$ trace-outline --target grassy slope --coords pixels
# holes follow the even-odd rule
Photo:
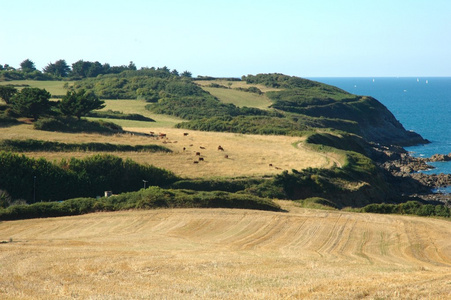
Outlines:
[[[450,221],[401,216],[390,216],[309,210],[296,207],[293,202],[279,201],[288,213],[222,209],[172,209],[91,214],[82,216],[5,222],[0,223],[0,253],[2,277],[10,279],[0,281],[0,299],[34,298],[57,299],[66,298],[112,298],[257,299],[362,299],[444,299],[450,296],[451,258]]]
[[[68,83],[69,85],[73,84],[73,82],[67,81],[44,81],[24,80],[20,80],[18,81],[8,81],[0,82],[0,85],[19,85],[15,88],[21,89],[23,84],[24,85],[28,85],[30,87],[35,87],[43,89],[45,89],[50,93],[53,95],[65,95],[67,91],[68,90],[64,88],[64,84]]]
[[[253,107],[261,109],[267,109],[271,104],[269,98],[264,95],[260,95],[253,93],[246,92],[237,90],[220,88],[206,87],[202,88],[207,91],[211,94],[216,97],[220,100],[225,103],[231,103],[239,107],[247,106],[248,107]]]

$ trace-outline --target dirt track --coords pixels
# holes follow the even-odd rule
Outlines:
[[[190,209],[103,213],[72,217],[5,222],[0,223],[0,246],[0,299],[50,298],[131,299],[142,298],[273,299],[286,298],[337,299],[451,299],[451,222],[427,218],[334,212],[301,209],[288,202],[280,203],[291,212],[282,213],[241,210],[211,209]]]

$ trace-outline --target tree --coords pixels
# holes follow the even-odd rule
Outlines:
[[[43,70],[44,73],[46,73],[61,77],[67,77],[71,69],[70,68],[66,61],[62,59],[61,59],[59,60],[58,60],[54,63],[49,63]]]
[[[132,62],[134,61],[130,61],[128,67],[129,70],[137,70],[136,65]]]
[[[0,86],[0,98],[4,100],[6,104],[9,104],[10,102],[11,97],[16,94],[18,90],[15,88],[11,86],[2,86],[4,85]]]
[[[93,110],[102,108],[105,106],[103,101],[98,98],[93,92],[86,91],[83,89],[76,91],[68,91],[66,95],[62,99],[60,103],[60,109],[63,114],[69,116],[76,116],[80,120],[82,115],[83,116],[88,113]]]
[[[188,71],[184,71],[181,75],[183,77],[191,78],[192,77],[192,73]]]
[[[21,92],[17,93],[11,98],[12,110],[21,116],[29,117],[33,117],[36,121],[38,117],[50,111],[50,107],[51,105],[49,100],[52,95],[44,89],[34,88],[24,88]]]
[[[25,72],[29,73],[30,72],[36,71],[36,68],[34,62],[29,59],[25,59],[27,60],[22,61],[20,65],[22,71]]]

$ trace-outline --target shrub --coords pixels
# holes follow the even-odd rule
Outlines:
[[[77,120],[71,117],[58,117],[54,118],[44,118],[37,121],[33,124],[35,129],[39,130],[48,131],[73,132],[90,132],[107,133],[111,133],[122,132],[122,128],[118,125],[110,122],[98,121]]]

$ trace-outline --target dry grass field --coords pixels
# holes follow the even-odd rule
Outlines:
[[[24,124],[7,128],[0,128],[0,139],[25,139],[30,138],[70,143],[93,142],[106,142],[116,144],[127,144],[131,145],[154,144],[165,146],[173,151],[172,153],[120,152],[110,153],[125,158],[130,158],[140,163],[145,163],[170,170],[179,175],[193,178],[206,177],[223,177],[260,176],[277,174],[285,170],[295,169],[300,170],[307,167],[329,167],[336,163],[336,159],[333,154],[327,155],[315,152],[303,147],[296,147],[297,143],[303,140],[299,137],[248,135],[229,133],[201,132],[171,128],[124,128],[129,131],[147,133],[153,131],[157,134],[161,132],[168,134],[166,139],[153,138],[139,135],[121,134],[109,136],[97,134],[73,134],[33,130],[31,125]],[[79,158],[95,154],[88,152],[33,152],[24,154],[36,158],[43,157],[51,161],[58,161],[62,158],[75,157]],[[219,145],[223,147],[224,151],[217,150]],[[183,133],[188,133],[187,137]],[[199,161],[200,157],[204,161]],[[196,152],[200,153],[199,157]]]
[[[0,299],[279,299],[451,299],[451,222],[444,220],[405,216],[360,214],[338,211],[303,210],[291,202],[279,201],[288,213],[225,209],[169,209],[90,214],[81,216],[4,222],[0,223],[0,268]]]

